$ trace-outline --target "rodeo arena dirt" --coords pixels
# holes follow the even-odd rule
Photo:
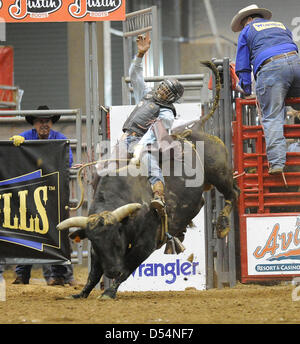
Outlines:
[[[300,324],[300,95],[289,95],[282,101],[286,111],[284,134],[287,148],[285,168],[274,174],[268,161],[262,111],[255,93],[247,97],[239,82],[234,62],[237,52],[236,37],[232,33],[244,14],[261,14],[259,20],[270,20],[271,11],[251,4],[233,17],[232,32],[218,0],[194,1],[130,0],[108,1],[0,1],[0,16],[8,25],[0,39],[7,42],[0,49],[0,325],[35,324],[80,324],[107,325],[109,330],[98,338],[137,341],[138,333],[117,332],[120,325],[151,325],[158,330],[145,337],[151,339],[200,339],[200,332],[188,334],[188,325],[231,324]],[[45,55],[38,76],[34,74],[35,67],[25,68],[23,62],[34,58],[28,51],[36,51],[45,40]],[[266,5],[281,14],[279,0],[265,0]],[[180,17],[183,32],[168,27],[171,18],[174,23]],[[228,0],[228,12],[237,13],[237,0]],[[203,31],[202,20],[213,33],[197,36],[195,30]],[[169,76],[162,72],[162,54],[168,62]],[[298,0],[287,0],[287,7],[295,13]],[[144,91],[155,85],[154,90],[139,98],[141,79]],[[270,21],[270,27],[283,31],[283,24]],[[298,58],[297,51],[282,54],[284,58]],[[166,129],[164,120],[171,114],[173,125]],[[218,35],[216,22],[224,29],[224,36]],[[55,66],[49,71],[44,67],[54,61]],[[182,328],[181,332],[165,332],[173,328]],[[119,56],[122,49],[124,55],[117,61],[112,57]],[[40,85],[38,98],[34,83]],[[294,30],[296,46],[300,41]],[[190,18],[192,24],[187,25],[185,17]],[[38,65],[38,58],[29,64]]]
[[[11,285],[15,277],[11,271],[5,274],[7,285],[7,301],[0,303],[0,323],[5,324],[159,324],[276,324],[298,324],[300,320],[300,303],[292,300],[292,294],[295,286],[282,284],[272,286],[238,284],[234,288],[214,289],[199,291],[192,288],[183,291],[135,292],[120,292],[115,300],[102,300],[97,298],[101,295],[101,290],[94,290],[87,299],[71,300],[65,298],[78,292],[84,286],[88,274],[86,269],[78,266],[75,270],[75,277],[79,285],[74,287],[66,286],[47,286],[43,279],[42,275],[34,271],[30,285]]]

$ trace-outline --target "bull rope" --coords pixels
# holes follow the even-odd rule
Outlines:
[[[81,198],[79,203],[76,207],[72,208],[68,207],[70,206],[65,206],[65,209],[68,210],[75,211],[79,209],[82,205],[84,200],[84,187],[81,178],[81,174],[83,169],[87,167],[95,165],[100,162],[104,162],[123,161],[127,161],[131,159],[100,159],[100,160],[87,163],[83,164],[79,169],[77,173],[77,177],[81,193]],[[120,171],[120,169],[115,170],[118,171]]]
[[[94,162],[87,163],[82,165],[79,169],[77,173],[77,178],[79,185],[81,193],[81,198],[79,203],[75,208],[71,208],[68,206],[67,206],[64,208],[73,211],[77,210],[82,206],[84,199],[84,189],[83,184],[81,178],[81,173],[83,169],[89,166],[95,165],[98,162],[96,161],[92,161]]]
[[[201,159],[194,144],[185,137],[188,137],[192,132],[192,130],[190,129],[186,129],[180,134],[173,134],[172,137],[173,137],[177,140],[190,145],[194,151],[196,155],[197,156],[202,168],[202,169],[204,173],[204,167],[202,163]]]

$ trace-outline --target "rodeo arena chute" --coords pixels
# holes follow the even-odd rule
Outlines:
[[[287,152],[287,171],[281,176],[269,175],[264,136],[260,120],[256,99],[244,99],[237,89],[235,75],[229,57],[209,61],[218,69],[219,80],[214,73],[174,75],[183,85],[185,90],[183,103],[174,105],[178,114],[173,128],[181,127],[186,134],[185,139],[189,141],[188,133],[196,121],[207,118],[203,130],[218,142],[223,141],[228,152],[228,162],[232,169],[232,176],[241,192],[230,213],[227,201],[219,190],[211,188],[204,192],[204,205],[187,229],[183,241],[165,233],[173,249],[171,254],[165,254],[165,245],[152,253],[120,286],[119,291],[153,291],[184,290],[190,287],[200,290],[235,286],[238,280],[243,283],[288,280],[300,275],[300,265],[295,263],[295,258],[300,256],[300,195],[298,188],[300,181],[300,152]],[[14,96],[1,102],[1,123],[17,124],[27,115],[61,115],[63,121],[71,121],[76,129],[76,139],[67,140],[63,146],[56,140],[44,140],[40,142],[25,141],[21,151],[10,141],[1,141],[0,150],[16,158],[12,162],[4,158],[1,164],[6,165],[0,181],[1,218],[0,237],[0,264],[31,264],[35,263],[82,264],[87,260],[90,269],[92,245],[86,240],[79,242],[83,229],[72,222],[68,225],[70,236],[78,241],[72,243],[72,255],[67,254],[65,231],[57,230],[57,225],[68,218],[77,217],[84,222],[83,227],[92,226],[92,219],[85,220],[94,195],[93,180],[97,164],[103,160],[108,159],[122,133],[122,126],[134,107],[130,78],[126,74],[122,79],[123,105],[99,104],[98,94],[97,43],[94,23],[85,23],[86,83],[86,115],[80,109],[20,110],[20,90],[13,86],[0,86],[2,94],[8,91]],[[140,34],[150,33],[153,41],[147,62],[153,76],[146,77],[145,82],[155,84],[167,77],[159,75],[160,43],[157,8],[151,8],[127,14],[123,26],[124,72],[128,72],[130,62],[134,54],[132,41]],[[286,139],[296,141],[300,138],[300,124],[289,123],[284,127]],[[220,216],[228,216],[230,229],[224,237],[219,237]],[[66,167],[70,145],[75,157],[73,168],[61,169],[61,165]],[[114,280],[103,274],[104,289],[114,285]],[[286,99],[286,106],[300,104],[300,98]],[[204,117],[213,109],[216,94],[219,98],[217,107],[209,118]],[[122,208],[113,213],[123,221]],[[33,148],[38,149],[42,158],[37,160]],[[56,159],[49,158],[49,150],[55,151]],[[54,203],[54,208],[49,208],[45,198]],[[138,206],[128,215],[135,216]],[[48,213],[48,228],[44,221]],[[71,196],[68,201],[64,198],[66,194]],[[23,201],[24,209],[19,206]]]

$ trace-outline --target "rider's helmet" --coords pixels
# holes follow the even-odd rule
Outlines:
[[[180,98],[181,98],[184,92],[184,88],[180,82],[177,79],[173,78],[167,78],[161,82],[158,86],[154,93],[154,98],[158,101],[164,102],[167,103],[173,103],[179,99]]]

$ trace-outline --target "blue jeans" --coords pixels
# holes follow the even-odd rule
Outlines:
[[[284,166],[286,161],[286,143],[283,130],[283,126],[285,122],[286,111],[285,110],[285,97],[300,97],[300,59],[298,55],[291,55],[293,56],[286,57],[272,61],[261,68],[257,75],[256,86],[256,95],[262,111],[262,123],[265,135],[267,159],[271,165]]]
[[[164,183],[164,180],[161,169],[160,169],[158,160],[157,159],[154,155],[148,152],[142,155],[141,159],[141,163],[145,166],[147,166],[148,174],[148,179],[151,185],[154,185],[156,182],[161,181]],[[129,154],[134,152],[134,146],[139,143],[139,142],[141,138],[136,136],[127,136],[125,140]]]
[[[164,178],[162,174],[161,168],[160,168],[158,160],[156,156],[148,152],[146,154],[145,152],[141,158],[141,163],[145,166],[147,166],[148,172],[148,179],[151,185],[154,185],[156,182],[161,181],[164,185]]]

